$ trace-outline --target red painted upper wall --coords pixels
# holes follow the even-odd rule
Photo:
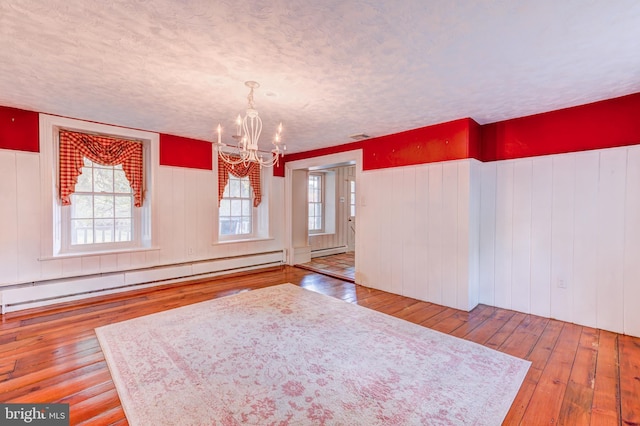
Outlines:
[[[470,118],[457,120],[366,140],[363,144],[363,170],[369,170],[418,164],[477,157],[479,142],[479,125]]]
[[[160,165],[176,166],[209,170],[213,170],[212,146],[211,142],[204,141],[182,137],[172,135],[160,134]]]
[[[28,111],[19,109],[0,106],[0,148],[34,152],[39,152],[39,116],[37,112]]]
[[[481,133],[480,125],[470,118],[465,118],[452,121],[361,141],[289,155],[284,158],[286,162],[326,155],[358,149],[363,149],[363,170],[369,170],[443,161],[468,158],[479,158],[480,153]],[[284,167],[282,172],[280,176],[284,176]]]
[[[482,126],[482,150],[480,158],[484,161],[491,161],[608,148],[636,144],[640,144],[640,93],[564,109],[493,123]]]

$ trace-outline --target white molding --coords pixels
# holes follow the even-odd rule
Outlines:
[[[344,165],[355,164],[355,177],[357,186],[362,172],[362,157],[363,153],[362,149],[355,150],[298,160],[285,163],[285,246],[289,255],[286,263],[293,266],[300,257],[295,255],[296,252],[300,253],[300,247],[296,248],[293,243],[293,235],[292,228],[293,224],[292,215],[293,202],[292,197],[292,178],[293,170],[308,170],[311,168],[329,168]],[[356,198],[360,198],[362,188],[358,187]],[[356,232],[356,240],[358,238]]]
[[[60,231],[58,207],[59,201],[56,195],[58,191],[56,179],[57,173],[56,150],[55,152],[57,130],[61,128],[87,132],[121,136],[125,138],[141,140],[148,144],[149,150],[148,160],[145,164],[146,169],[145,178],[145,203],[150,203],[148,210],[151,216],[146,218],[146,223],[150,223],[152,229],[143,229],[142,240],[147,246],[153,246],[156,234],[156,187],[155,182],[159,161],[159,134],[151,132],[85,121],[64,117],[43,114],[39,114],[40,179],[41,183],[41,201],[40,205],[41,227],[41,241],[40,258],[44,259],[57,257],[59,253],[53,248],[59,246]],[[108,254],[111,252],[104,252],[100,254]]]
[[[88,298],[161,285],[184,282],[190,280],[207,278],[231,273],[282,265],[283,255],[282,251],[267,252],[195,262],[132,270],[65,278],[17,285],[0,290],[0,301],[2,313],[10,312]]]

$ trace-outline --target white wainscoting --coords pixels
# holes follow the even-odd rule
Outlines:
[[[481,172],[480,259],[480,303],[558,319],[617,332],[640,336],[640,312],[635,305],[640,296],[640,146],[626,147],[494,162],[483,164]]]
[[[356,250],[359,266],[355,281],[367,286],[468,311],[478,304],[480,200],[480,163],[475,160],[454,161],[363,172],[358,183],[358,236]]]
[[[2,313],[66,302],[92,297],[177,282],[183,282],[188,279],[207,278],[231,272],[243,271],[272,266],[282,265],[284,261],[284,253],[280,251],[266,253],[259,253],[229,258],[223,258],[207,261],[161,266],[152,268],[59,279],[5,287],[0,292],[0,304]]]
[[[45,285],[53,280],[69,281],[79,279],[76,284],[82,286],[84,281],[87,291],[94,291],[95,279],[83,280],[103,274],[130,273],[141,270],[142,282],[171,278],[172,274],[157,276],[153,268],[173,265],[188,264],[193,274],[201,274],[208,262],[256,253],[282,252],[284,247],[284,178],[271,177],[271,171],[267,169],[265,180],[269,209],[269,237],[257,240],[217,243],[215,233],[217,222],[217,177],[213,171],[163,166],[158,166],[154,183],[156,187],[154,205],[156,221],[154,247],[145,250],[104,254],[58,257],[50,255],[52,236],[51,212],[46,210],[43,198],[52,199],[51,188],[43,189],[40,174],[41,154],[9,150],[0,150],[0,192],[4,200],[0,205],[0,290],[26,283],[25,292],[32,292],[32,296],[20,296],[24,301],[37,298],[40,284]],[[259,259],[248,258],[240,262],[243,268],[261,264]],[[113,285],[118,287],[118,279],[113,279]]]

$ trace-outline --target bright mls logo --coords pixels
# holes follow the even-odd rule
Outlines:
[[[50,426],[69,426],[69,404],[0,404],[0,424],[9,426],[12,425],[27,425]]]

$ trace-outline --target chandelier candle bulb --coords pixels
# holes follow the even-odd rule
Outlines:
[[[241,115],[239,114],[236,119],[236,135],[240,135],[241,134],[241,130],[242,120]]]
[[[219,146],[221,143],[221,126],[222,125],[218,124],[217,129],[217,142]]]

